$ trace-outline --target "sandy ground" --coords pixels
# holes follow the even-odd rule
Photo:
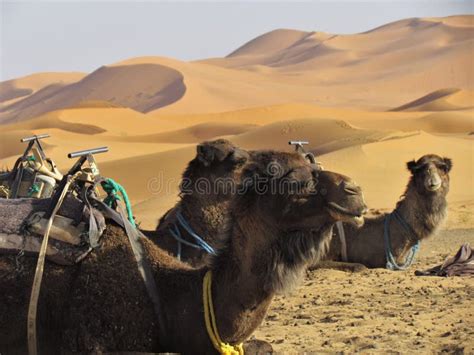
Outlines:
[[[461,229],[443,230],[439,235],[423,243],[418,259],[409,271],[394,272],[382,269],[367,270],[355,273],[332,270],[316,270],[308,272],[302,285],[290,295],[277,297],[261,327],[255,333],[256,337],[271,342],[276,350],[283,353],[320,352],[414,353],[461,353],[472,354],[474,350],[474,280],[470,278],[419,277],[414,275],[414,270],[427,268],[439,264],[446,256],[454,254],[462,243],[467,242],[474,246],[474,229]]]
[[[392,23],[364,33],[345,35],[287,30],[272,31],[249,42],[226,57],[187,62],[161,57],[134,58],[104,66],[91,73],[41,73],[0,83],[0,168],[11,167],[24,148],[19,138],[33,134],[48,133],[52,136],[43,142],[47,153],[64,172],[74,163],[65,156],[68,152],[105,145],[111,152],[96,156],[102,174],[123,184],[132,200],[135,215],[143,228],[154,228],[160,216],[176,202],[181,173],[194,154],[196,143],[223,136],[244,148],[292,150],[286,142],[296,139],[309,140],[309,148],[327,169],[349,175],[362,186],[368,205],[374,208],[393,208],[409,179],[405,163],[430,152],[451,158],[454,162],[448,199],[450,214],[444,232],[424,244],[415,268],[425,268],[441,262],[464,242],[474,244],[474,73],[472,62],[474,43],[474,16],[456,16],[446,18],[409,19]],[[266,320],[256,333],[259,338],[271,340],[276,349],[285,352],[317,351],[420,352],[458,351],[473,352],[473,280],[425,278],[415,277],[412,270],[405,272],[371,270],[356,274],[327,270],[309,272],[304,283],[291,297],[277,298]]]

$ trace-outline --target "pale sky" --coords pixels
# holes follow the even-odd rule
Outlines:
[[[10,1],[0,0],[0,81],[44,71],[77,71],[90,72],[103,65],[138,56],[150,55],[165,56],[185,60],[224,56],[254,37],[278,28],[289,28],[310,31],[322,31],[334,33],[353,33],[365,31],[390,22],[409,17],[432,17],[474,13],[474,0],[434,0],[312,1],[297,2],[247,1],[234,2],[228,1],[80,1]]]

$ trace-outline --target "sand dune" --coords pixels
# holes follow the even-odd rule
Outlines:
[[[289,121],[281,121],[261,127],[235,137],[233,141],[240,146],[250,149],[269,149],[288,150],[288,141],[298,139],[310,141],[311,150],[319,155],[327,152],[344,148],[350,146],[369,143],[379,141],[396,134],[393,132],[382,132],[373,130],[361,129],[356,128],[341,120],[325,119],[296,119]]]
[[[455,88],[449,89],[441,89],[426,95],[418,99],[396,108],[392,111],[453,111],[474,108],[474,91],[470,90],[463,90]]]
[[[227,122],[223,123],[215,122],[207,122],[182,129],[174,131],[170,131],[149,135],[129,137],[124,139],[128,142],[142,142],[165,143],[197,143],[217,137],[231,135],[231,136],[240,134],[252,130],[256,125],[249,124],[233,123]]]
[[[144,64],[124,67],[117,66],[101,68],[77,82],[45,95],[38,93],[8,107],[8,111],[1,114],[2,122],[7,122],[34,117],[53,110],[81,105],[88,101],[105,101],[119,106],[132,108],[140,112],[146,112],[167,105],[179,99],[184,93],[186,89],[183,83],[183,76],[178,72],[168,67],[155,64]]]
[[[165,114],[183,114],[212,113],[288,103],[304,103],[335,107],[346,107],[376,110],[388,110],[439,89],[454,87],[463,90],[449,100],[469,101],[473,97],[467,90],[474,90],[474,71],[472,65],[472,53],[474,46],[474,28],[471,15],[437,19],[408,19],[392,23],[364,33],[344,35],[288,30],[277,30],[263,35],[245,44],[225,58],[187,62],[161,57],[147,57],[135,58],[104,66],[79,80],[80,74],[73,75],[68,82],[57,83],[58,79],[46,79],[39,84],[28,84],[26,79],[2,83],[2,96],[7,100],[0,112],[0,122],[11,122],[29,119],[51,111],[72,107],[120,106],[144,113],[156,111]]]
[[[8,169],[12,168],[15,160],[22,154],[26,147],[25,144],[20,142],[20,139],[26,137],[33,135],[33,131],[29,130],[17,130],[8,132],[8,135],[2,135],[2,138],[0,146],[0,170]],[[12,157],[11,162],[3,161],[1,160],[8,157]],[[44,144],[45,148],[49,147],[49,144]]]
[[[434,50],[438,47],[454,46],[460,43],[465,45],[471,43],[474,29],[474,22],[471,15],[440,18],[414,18],[397,21],[363,33],[346,35],[330,34],[322,32],[308,32],[289,30],[278,30],[269,32],[250,41],[229,55],[227,58],[241,57],[240,62],[233,60],[233,65],[265,64],[272,66],[290,66],[316,59],[319,55],[342,51],[352,51],[354,57],[370,59],[370,55],[384,55],[388,52],[398,52],[417,47],[416,55],[420,57],[426,50]]]
[[[77,81],[84,77],[87,74],[79,73],[72,73],[66,72],[64,73],[38,73],[16,79],[5,81],[0,83],[0,110],[2,110],[8,106],[37,92],[49,86],[61,87],[73,82]]]
[[[288,29],[278,29],[264,34],[248,42],[227,56],[230,57],[243,56],[250,55],[252,56],[257,55],[264,55],[286,49],[295,43],[301,40],[308,35],[308,32]]]
[[[447,114],[443,112],[437,113],[433,113],[418,119],[414,122],[412,122],[412,126],[429,132],[440,133],[462,133],[467,134],[474,131],[474,111],[469,111],[471,112],[461,113],[451,112]]]

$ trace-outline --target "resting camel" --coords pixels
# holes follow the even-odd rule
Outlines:
[[[446,198],[449,188],[449,172],[452,166],[451,159],[432,155],[425,155],[416,162],[412,161],[406,164],[412,174],[402,200],[398,202],[395,214],[400,215],[407,222],[405,227],[398,220],[396,216],[390,219],[389,227],[391,251],[393,258],[390,268],[394,269],[403,268],[406,260],[405,268],[413,258],[408,256],[416,251],[421,240],[435,234],[445,217],[447,205]],[[344,224],[344,231],[346,242],[346,258],[342,254],[341,239],[337,236],[332,239],[328,253],[323,262],[319,263],[316,267],[328,267],[352,270],[357,270],[365,267],[387,267],[387,255],[384,239],[384,222],[388,214],[382,214],[372,217],[366,217],[367,224],[362,228],[353,224]],[[222,139],[219,144],[207,141],[204,145],[213,152],[205,155],[211,157],[217,156],[226,157],[232,150],[237,150],[240,157],[247,157],[238,165],[225,164],[234,168],[226,171],[224,178],[239,179],[239,169],[247,162],[252,159],[254,152],[247,152]],[[201,194],[194,193],[181,201],[184,207],[189,200],[194,201],[190,210],[206,209],[209,200],[213,209],[212,202],[216,200],[220,201],[219,208],[220,216],[224,215],[233,195],[220,193],[209,199]],[[216,237],[219,224],[203,218],[195,221],[194,225],[202,231],[201,236],[212,246],[218,244]],[[198,164],[207,160],[200,156],[202,152],[200,148],[196,158],[190,164],[183,177],[191,176],[191,180],[198,178],[201,174],[207,178],[211,177],[211,172],[206,170],[210,168],[211,164]],[[212,160],[213,180],[217,179],[224,170],[218,168],[223,159]],[[194,249],[187,251],[193,254],[199,264],[205,261],[207,254],[201,250]],[[169,217],[165,217],[160,222],[157,230],[167,230],[168,225],[164,223]],[[172,240],[169,251],[176,250],[176,241]],[[213,231],[210,226],[216,226]],[[410,231],[413,226],[414,232]]]
[[[62,267],[47,263],[39,302],[38,321],[40,352],[47,353],[130,351],[165,351],[187,353],[216,353],[206,329],[203,317],[203,277],[212,273],[212,296],[217,328],[223,342],[235,345],[247,339],[262,321],[274,295],[293,286],[308,264],[319,259],[331,237],[335,221],[361,220],[366,208],[360,190],[349,178],[327,171],[317,172],[300,155],[292,153],[260,152],[258,159],[244,168],[241,189],[233,200],[225,220],[226,227],[219,238],[220,244],[209,265],[195,270],[157,247],[155,240],[141,239],[157,285],[160,301],[159,315],[155,315],[134,261],[124,230],[110,223],[102,237],[102,246],[76,266]],[[24,258],[21,273],[16,270],[15,257],[2,255],[0,260],[0,349],[2,353],[25,352],[26,312],[36,258]],[[278,172],[274,173],[267,168],[271,164],[279,166]],[[286,185],[275,193],[270,187]]]
[[[204,142],[198,145],[196,156],[188,165],[183,174],[180,189],[180,201],[161,218],[155,231],[142,231],[145,235],[152,237],[160,248],[194,266],[202,266],[206,261],[209,253],[201,248],[196,248],[177,241],[174,236],[177,232],[180,238],[195,245],[196,241],[183,226],[179,224],[178,214],[180,214],[189,228],[213,248],[218,244],[218,237],[222,231],[224,218],[228,211],[230,202],[235,194],[235,190],[240,180],[240,176],[244,165],[249,163],[254,152],[240,149],[227,140],[219,139],[212,141]]]
[[[344,224],[347,255],[346,261],[352,263],[359,263],[371,268],[405,269],[412,262],[421,241],[436,234],[445,219],[447,212],[447,202],[446,197],[449,190],[449,173],[452,167],[451,159],[430,154],[423,156],[416,161],[407,162],[407,167],[411,174],[410,180],[402,197],[392,212],[365,218],[364,227],[356,228],[348,224]],[[326,260],[343,261],[340,237],[332,238],[330,249],[325,258]]]

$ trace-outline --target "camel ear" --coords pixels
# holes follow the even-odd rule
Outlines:
[[[208,142],[197,145],[197,158],[203,165],[207,167],[211,165],[215,161],[223,161],[227,156],[227,152],[222,151],[222,150],[217,148],[216,146]]]
[[[443,160],[446,166],[446,170],[444,170],[448,173],[451,170],[453,165],[452,160],[452,159],[445,157],[444,156]]]
[[[415,160],[414,160],[407,162],[407,168],[410,172],[414,174],[417,168],[417,164]]]
[[[240,149],[235,149],[231,156],[232,161],[236,163],[242,163],[246,162],[249,158],[250,157],[249,153],[244,150]]]
[[[211,164],[214,159],[214,154],[213,150],[208,148],[208,146],[204,144],[200,144],[196,146],[197,155],[196,157],[198,161],[199,161],[205,166],[207,167]]]

